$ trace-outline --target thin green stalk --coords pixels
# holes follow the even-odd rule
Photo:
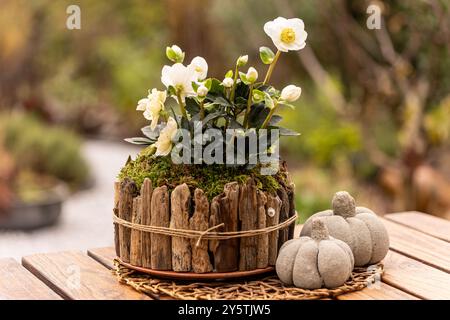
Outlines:
[[[261,129],[265,129],[268,125],[274,113],[277,108],[278,104],[276,104],[270,111],[264,122],[261,127]]]
[[[264,85],[270,80],[272,73],[282,51],[278,50],[275,56],[273,61],[272,62],[269,66],[269,68],[265,77],[263,84]]]
[[[181,112],[183,116],[187,119],[188,119],[187,113],[185,107],[185,106],[182,100],[181,95],[179,91],[177,91],[177,99],[180,106]]]
[[[203,120],[204,118],[204,113],[205,115],[204,108],[204,101],[201,101],[200,104],[200,119]]]
[[[234,75],[234,80],[230,96],[230,100],[233,104],[234,103],[235,93],[237,79],[238,73],[238,65],[236,64]]]
[[[246,112],[244,118],[243,126],[246,128],[248,128],[248,118],[252,101],[252,98],[253,84],[250,84],[249,89],[249,96],[248,96]]]

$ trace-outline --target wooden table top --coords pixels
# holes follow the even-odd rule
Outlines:
[[[403,212],[385,215],[383,221],[390,235],[390,250],[384,261],[385,272],[380,283],[360,291],[336,297],[341,300],[360,299],[450,299],[450,222],[433,216],[418,212]],[[81,299],[85,300],[96,299],[128,299],[151,300],[150,296],[139,293],[131,288],[118,282],[110,270],[115,253],[112,247],[90,249],[86,252],[74,251],[37,254],[23,257],[21,264],[11,258],[0,258],[0,299]],[[297,229],[297,235],[300,230],[300,225]]]

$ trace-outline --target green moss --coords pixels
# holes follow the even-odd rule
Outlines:
[[[243,185],[250,176],[255,179],[258,189],[273,193],[280,188],[280,184],[286,181],[286,172],[282,171],[273,176],[265,175],[261,175],[259,166],[247,170],[240,167],[228,167],[224,165],[186,165],[182,164],[178,165],[172,163],[170,157],[164,157],[152,158],[148,153],[146,148],[134,160],[130,160],[121,170],[118,176],[121,181],[127,177],[133,180],[137,185],[140,188],[145,178],[149,178],[152,182],[153,186],[158,186],[167,185],[170,191],[179,184],[186,183],[193,191],[196,187],[204,190],[208,198],[211,199],[222,192],[225,184],[234,181]]]

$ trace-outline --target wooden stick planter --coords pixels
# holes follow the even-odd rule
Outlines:
[[[241,272],[251,272],[255,270],[267,268],[275,264],[279,248],[284,242],[292,237],[289,233],[289,227],[294,224],[296,218],[295,211],[289,198],[290,191],[283,188],[272,194],[258,189],[254,179],[249,177],[243,185],[236,182],[227,183],[224,187],[223,192],[209,201],[203,189],[197,188],[192,191],[187,184],[176,185],[170,192],[167,186],[153,188],[151,181],[145,178],[139,191],[134,182],[127,178],[115,184],[116,193],[114,211],[114,220],[116,251],[122,262],[149,270],[199,274]]]

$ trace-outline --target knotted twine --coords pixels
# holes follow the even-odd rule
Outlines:
[[[199,246],[202,239],[207,240],[226,240],[234,238],[252,237],[261,235],[276,231],[287,227],[291,224],[295,222],[298,216],[297,213],[279,224],[263,228],[250,230],[220,232],[212,231],[224,226],[224,223],[219,224],[203,231],[186,229],[178,229],[166,227],[138,224],[123,219],[114,214],[113,215],[113,222],[126,227],[143,232],[160,234],[170,236],[197,239],[196,246]]]

